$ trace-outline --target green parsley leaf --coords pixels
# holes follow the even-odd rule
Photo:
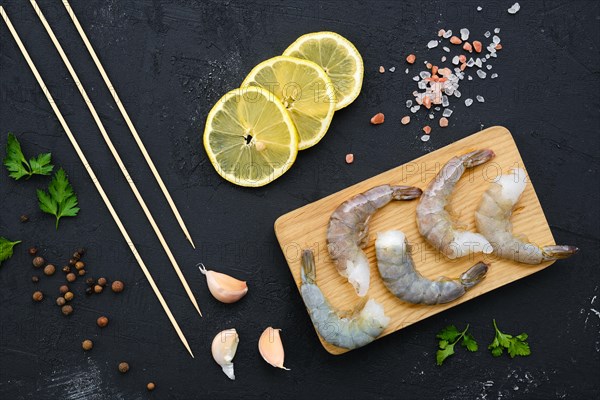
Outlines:
[[[497,357],[503,354],[505,348],[512,359],[516,356],[527,356],[531,354],[531,351],[529,345],[526,341],[528,337],[527,333],[523,333],[514,337],[511,335],[503,333],[498,328],[494,318],[493,323],[495,330],[495,337],[488,347],[493,356]]]
[[[13,254],[13,247],[18,244],[22,242],[20,241],[15,241],[13,242],[3,237],[0,237],[0,264],[1,266],[2,262],[8,260]]]
[[[47,153],[41,154],[27,161],[22,151],[20,143],[14,135],[10,133],[8,135],[6,150],[6,155],[4,159],[4,164],[9,172],[9,176],[16,180],[18,180],[24,177],[27,179],[34,175],[50,175],[53,169],[53,165],[51,163],[51,154]]]
[[[455,344],[462,340],[461,345],[467,348],[468,350],[473,352],[478,350],[478,346],[473,336],[468,333],[469,325],[461,332],[453,325],[450,325],[440,331],[436,336],[439,340],[438,344],[439,348],[436,353],[436,359],[437,365],[441,366],[445,360],[447,358],[455,353]]]
[[[61,167],[55,174],[48,187],[48,191],[38,190],[37,194],[39,202],[39,206],[42,211],[56,216],[56,228],[57,230],[60,218],[67,216],[75,216],[79,213],[78,201],[73,189],[68,180],[65,172]]]

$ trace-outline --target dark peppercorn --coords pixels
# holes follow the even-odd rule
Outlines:
[[[43,300],[43,293],[40,291],[35,291],[32,296],[33,300],[37,302],[39,302]]]
[[[31,277],[33,283],[38,283],[39,281],[39,276],[35,275],[33,275],[32,278]]]
[[[45,275],[50,276],[54,274],[56,270],[55,266],[51,264],[49,264],[44,267],[43,271]]]
[[[106,286],[107,282],[107,279],[103,277],[101,277],[97,280],[97,284],[101,286]]]
[[[65,294],[66,293],[69,291],[69,287],[66,285],[62,285],[61,287],[60,285],[59,291],[61,294]]]
[[[128,372],[129,368],[129,364],[126,362],[121,362],[118,366],[118,368],[121,373],[125,373]]]
[[[33,259],[32,263],[35,268],[41,268],[43,265],[44,267],[45,262],[44,258],[38,256]]]
[[[106,327],[107,326],[109,321],[107,317],[103,316],[102,316],[97,319],[97,325],[102,328]]]
[[[73,293],[69,291],[70,292],[68,292],[64,294],[64,298],[66,301],[70,301],[74,298],[74,294]]]
[[[32,247],[28,249],[28,253],[33,256],[36,254],[37,254],[38,249],[36,247]]]
[[[85,281],[88,286],[93,286],[94,284],[94,279],[90,277],[85,280],[87,281]]]
[[[82,257],[84,256],[86,251],[85,248],[81,247],[77,249],[76,252],[77,253]]]
[[[103,287],[99,285],[95,285],[93,289],[95,293],[101,293],[103,291]]]
[[[67,316],[73,313],[73,308],[72,306],[67,304],[67,305],[62,306],[61,310],[64,315]]]
[[[82,342],[82,346],[83,350],[88,351],[92,349],[93,347],[93,343],[91,340],[87,339]]]
[[[62,269],[62,270],[64,273],[68,273],[72,271],[71,270],[70,266],[64,266]]]
[[[29,217],[26,215],[24,214],[20,216],[20,222],[24,223],[29,221]]]
[[[65,298],[61,296],[56,299],[56,304],[61,307],[65,305],[66,303],[66,302]]]
[[[74,282],[76,279],[76,275],[73,273],[68,273],[66,276],[67,281],[70,282]]]
[[[118,293],[122,292],[124,290],[124,286],[123,282],[119,281],[114,281],[111,287],[113,292]]]
[[[70,259],[68,263],[71,266],[75,266],[76,263],[78,261],[74,259]]]
[[[90,295],[94,293],[93,288],[91,287],[87,287],[85,291],[86,295]]]

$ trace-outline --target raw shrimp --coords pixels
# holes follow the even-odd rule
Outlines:
[[[320,336],[327,342],[339,347],[350,349],[361,347],[371,342],[380,335],[389,323],[390,319],[385,314],[382,306],[372,299],[368,300],[362,309],[347,317],[340,316],[327,300],[316,283],[316,269],[313,251],[303,249],[301,275],[302,282],[300,290],[311,319]]]
[[[342,276],[346,277],[353,286],[360,297],[365,296],[369,287],[370,276],[369,263],[366,255],[362,249],[368,244],[368,223],[372,215],[378,210],[393,200],[411,200],[419,197],[422,192],[419,188],[407,186],[400,186],[380,185],[372,188],[363,193],[359,194],[344,202],[333,212],[330,218],[327,234],[327,245],[330,256]]]
[[[485,263],[479,262],[463,273],[456,279],[441,277],[436,280],[430,280],[424,277],[416,270],[413,259],[409,253],[410,249],[403,232],[396,230],[378,232],[375,244],[378,268],[384,284],[392,294],[404,301],[415,304],[423,304],[432,305],[450,302],[464,295],[466,290],[479,283],[486,275],[488,267]]]
[[[512,226],[510,219],[514,208],[526,186],[526,173],[522,168],[512,169],[509,174],[501,176],[497,181],[492,183],[483,196],[476,214],[476,224],[478,231],[488,239],[493,247],[494,253],[500,257],[528,264],[539,264],[546,261],[566,258],[576,253],[579,249],[575,246],[561,245],[553,245],[540,247],[534,244],[518,238],[512,234]]]
[[[450,215],[445,208],[454,188],[466,169],[475,167],[488,161],[495,156],[493,151],[488,149],[482,149],[451,158],[430,183],[423,193],[416,210],[418,227],[420,232],[430,244],[451,259],[459,258],[472,252],[482,252],[488,254],[492,252],[492,247],[483,235],[472,232],[455,228]]]

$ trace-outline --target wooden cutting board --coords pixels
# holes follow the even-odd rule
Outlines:
[[[392,320],[381,336],[384,336],[509,283],[537,272],[553,263],[549,262],[536,266],[531,266],[480,254],[469,256],[456,260],[449,260],[424,241],[417,229],[415,215],[416,201],[393,201],[375,214],[370,223],[368,246],[364,249],[371,263],[371,283],[367,296],[382,304],[386,314]],[[506,128],[497,126],[487,129],[331,195],[281,216],[275,223],[275,232],[296,283],[300,287],[300,257],[302,248],[310,248],[315,252],[317,271],[317,283],[332,305],[341,310],[351,310],[361,301],[351,285],[339,275],[327,252],[326,231],[330,215],[339,204],[353,196],[380,184],[396,184],[416,186],[424,189],[440,169],[451,157],[480,148],[491,148],[497,156],[486,164],[467,171],[456,186],[449,208],[460,226],[475,230],[474,213],[484,192],[495,178],[517,166],[526,169],[511,134]],[[481,259],[491,264],[487,277],[458,300],[444,305],[428,306],[405,303],[394,296],[383,285],[376,266],[374,243],[377,231],[401,229],[413,247],[413,256],[417,269],[426,277],[432,279],[442,276],[455,277]],[[529,181],[512,218],[515,234],[525,234],[530,241],[543,245],[550,245],[555,243],[532,183]],[[320,337],[321,342],[327,351],[336,355],[349,351],[327,343]]]

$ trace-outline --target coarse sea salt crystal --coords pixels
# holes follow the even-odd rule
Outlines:
[[[418,105],[414,105],[416,106],[411,107],[411,111],[412,113],[416,113],[420,108],[420,106]]]
[[[482,66],[482,62],[481,59],[477,58],[475,61],[475,65],[479,68],[483,67]]]
[[[395,67],[391,67],[390,66],[389,71],[393,73],[393,71],[394,73],[396,68]]]
[[[450,117],[452,114],[453,112],[454,111],[448,108],[446,108],[443,112],[443,114],[442,112],[443,117]]]
[[[418,88],[421,89],[426,89],[427,85],[427,81],[426,83],[424,80],[418,82]]]
[[[468,40],[470,33],[470,32],[467,28],[463,28],[460,30],[461,38],[464,41]]]
[[[493,43],[495,44],[499,44],[501,41],[500,37],[496,35],[494,35],[492,39],[493,39]]]
[[[441,58],[441,62],[445,62],[447,58],[445,57],[447,56],[442,56]]]
[[[483,70],[479,69],[478,71],[477,69],[477,74],[481,79],[485,79],[487,75]]]
[[[411,79],[413,79],[413,81],[419,81],[420,79],[420,77],[419,76],[415,76]]]
[[[492,68],[492,66],[493,65],[490,64],[486,65],[486,68],[489,70],[493,69]]]
[[[434,110],[437,111],[441,111],[441,107],[437,106],[439,107],[435,107]]]
[[[454,56],[452,60],[452,64],[457,65],[459,64],[459,56]]]
[[[437,47],[439,43],[438,42],[437,40],[432,40],[428,42],[427,47],[430,49]]]
[[[409,108],[412,106],[413,102],[412,100],[407,100],[406,103],[406,107]]]
[[[443,49],[445,52],[450,52],[450,49],[448,47],[444,46]]]
[[[465,106],[468,107],[472,105],[473,101],[474,100],[470,98],[466,98],[468,99],[465,99]]]
[[[449,105],[449,101],[447,96],[445,95],[443,95],[442,98],[442,106],[444,107],[448,107]]]
[[[477,9],[478,12],[482,11],[483,8],[480,6],[478,6]]]
[[[434,119],[435,117],[436,116],[432,113],[430,114],[429,115],[429,119]]]
[[[419,74],[420,78],[423,79],[431,77],[431,73],[427,71],[421,71]]]
[[[430,135],[422,135],[420,139],[421,141],[426,142],[430,139]]]
[[[497,53],[495,52],[491,53],[490,52],[491,57],[497,58]]]
[[[409,68],[406,68],[405,70],[405,74],[409,74]]]
[[[457,90],[455,90],[453,95],[457,98],[460,98],[461,96],[461,92]]]
[[[479,95],[476,96],[477,101],[482,103],[486,101],[485,100],[483,96]]]
[[[470,75],[468,75],[468,79],[469,81],[473,80],[473,77]]]
[[[467,67],[473,67],[471,66],[475,65],[475,60],[474,62],[473,58],[471,58],[467,61],[466,65],[467,63]]]
[[[491,75],[491,79],[494,79],[498,77],[498,74],[496,73],[494,73]]]
[[[507,10],[509,14],[516,14],[520,9],[520,4],[517,2],[516,2]]]
[[[488,62],[487,61],[487,59],[483,57],[481,58],[480,59],[482,63]]]
[[[443,38],[447,39],[451,37],[452,35],[452,30],[448,30],[443,34]]]
[[[486,60],[490,58],[490,54],[486,54],[485,56]]]
[[[484,34],[485,37],[488,38],[491,36],[491,32],[490,31],[486,31]]]
[[[500,27],[499,29],[498,27],[494,29],[494,33],[496,33],[496,34],[500,33]]]

